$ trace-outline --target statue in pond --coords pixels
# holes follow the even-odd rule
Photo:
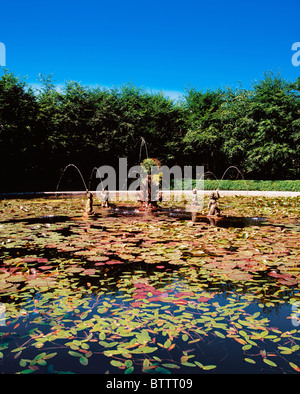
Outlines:
[[[89,216],[90,216],[94,215],[93,206],[93,194],[90,192],[88,192],[88,196],[85,209],[85,214]]]
[[[210,195],[210,199],[208,205],[208,207],[209,211],[208,216],[221,216],[221,213],[219,208],[218,207],[218,200],[220,197],[218,189],[217,188],[216,192],[212,192]]]
[[[160,209],[158,203],[162,201],[162,193],[159,189],[159,184],[161,180],[161,174],[156,174],[152,175],[151,170],[152,166],[160,168],[160,163],[157,159],[153,158],[147,158],[141,163],[141,167],[143,167],[144,171],[142,175],[140,191],[138,196],[137,201],[141,203],[141,205],[139,208],[140,211],[148,211],[146,212],[156,211]],[[152,196],[152,187],[155,191],[155,197]]]
[[[108,190],[104,190],[103,195],[102,207],[108,208],[109,206],[109,194]]]
[[[197,191],[196,187],[192,190],[193,196],[191,204],[193,206],[197,206],[198,204]]]

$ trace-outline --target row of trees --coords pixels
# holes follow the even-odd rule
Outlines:
[[[247,179],[298,179],[300,174],[300,77],[294,82],[287,82],[280,77],[269,73],[250,89],[218,89],[204,92],[193,89],[187,89],[181,100],[176,103],[161,93],[152,93],[129,84],[118,88],[107,89],[84,86],[76,82],[67,82],[61,90],[57,89],[52,78],[40,76],[41,88],[36,92],[23,80],[6,70],[0,80],[0,161],[1,191],[54,190],[62,170],[69,163],[76,163],[87,180],[93,167],[103,165],[118,165],[118,157],[127,157],[129,166],[138,164],[142,136],[146,142],[149,156],[158,158],[164,165],[205,165],[205,171],[212,171],[219,177],[229,165],[238,166]],[[83,186],[75,183],[76,177],[72,177],[72,188]]]

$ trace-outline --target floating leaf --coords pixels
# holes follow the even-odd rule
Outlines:
[[[277,364],[274,362],[266,358],[264,358],[263,361],[267,364],[273,367],[277,367]]]
[[[106,334],[103,332],[102,331],[99,335],[100,340],[104,341],[106,338]]]
[[[222,333],[218,331],[214,331],[214,332],[217,336],[221,338],[225,338],[225,335]]]
[[[111,360],[110,362],[113,367],[118,367],[116,368],[124,367],[124,363],[123,363],[120,361],[115,360]]]
[[[167,340],[166,340],[163,346],[168,349],[172,343],[169,339]]]
[[[160,374],[171,374],[171,372],[165,368],[161,367],[157,367],[155,370],[155,373]]]
[[[11,367],[13,373],[21,369],[42,372],[49,360],[69,350],[69,357],[77,357],[82,365],[76,367],[83,369],[87,360],[92,371],[99,358],[100,371],[106,372],[107,359],[102,363],[101,358],[117,357],[118,367],[126,373],[132,373],[137,366],[148,373],[167,373],[183,367],[187,373],[197,367],[204,371],[210,367],[192,359],[202,356],[198,344],[215,346],[221,339],[245,352],[257,345],[251,353],[257,354],[264,344],[266,350],[261,350],[262,357],[267,360],[283,355],[290,355],[295,364],[300,342],[299,331],[290,330],[290,320],[282,330],[277,330],[273,311],[293,304],[298,301],[297,291],[289,286],[300,284],[300,269],[295,262],[298,251],[299,226],[297,222],[298,199],[278,199],[223,196],[225,216],[217,219],[214,227],[208,223],[207,218],[199,213],[193,226],[187,225],[184,215],[178,220],[172,208],[149,217],[145,215],[131,216],[137,204],[132,204],[130,216],[113,209],[93,218],[82,218],[83,198],[52,200],[0,200],[1,224],[1,247],[0,292],[9,301],[6,305],[6,324],[1,333],[0,357],[7,360],[12,348]],[[281,356],[280,368],[283,372],[297,370],[298,366]],[[65,217],[62,225],[58,216],[53,219],[44,217],[51,212],[60,215],[72,212],[73,217]],[[272,215],[271,219],[262,226],[250,217]],[[245,372],[255,367],[250,355],[242,365]],[[60,346],[55,346],[56,353],[41,352],[57,340]],[[24,359],[30,343],[33,360]],[[71,367],[75,362],[66,358],[66,371]],[[48,365],[47,372],[62,373],[54,368]],[[183,346],[183,356],[173,362]],[[217,356],[212,354],[211,363],[215,362]],[[232,352],[229,347],[229,365]],[[26,210],[20,209],[21,202]]]
[[[79,358],[79,360],[81,364],[85,366],[88,365],[88,358],[87,358],[83,356]]]
[[[22,358],[19,362],[19,364],[21,367],[25,367],[27,363],[27,360],[23,359]]]
[[[177,365],[172,363],[165,363],[161,365],[166,368],[180,369],[180,366]]]
[[[23,347],[19,347],[12,350],[10,351],[13,352],[18,352],[23,350],[27,348],[24,346]]]
[[[46,360],[42,359],[38,359],[40,360],[37,360],[37,363],[42,366],[45,366],[47,364]]]
[[[244,358],[245,361],[251,364],[256,364],[256,363],[253,359],[249,358]]]
[[[188,367],[193,367],[197,366],[193,363],[187,362],[184,362],[182,363],[181,364]]]
[[[23,374],[27,374],[35,372],[34,371],[34,369],[26,369],[24,370],[23,370],[19,373]]]
[[[202,367],[204,370],[211,370],[216,368],[218,366],[214,365],[206,365]]]
[[[148,359],[144,359],[143,364],[143,369],[148,369],[150,366],[150,361]]]
[[[127,368],[124,373],[125,374],[130,374],[134,371],[134,367],[132,365],[131,367]]]
[[[300,368],[295,364],[291,362],[289,362],[289,364],[292,368],[298,372],[300,372]]]
[[[73,351],[68,351],[69,354],[75,357],[82,357],[82,353],[77,352]]]

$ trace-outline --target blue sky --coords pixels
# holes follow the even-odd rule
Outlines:
[[[266,71],[279,72],[284,79],[295,80],[300,74],[300,68],[292,65],[292,43],[300,41],[300,0],[271,1],[201,0],[128,0],[42,1],[13,1],[1,2],[0,13],[0,41],[6,45],[6,67],[20,77],[27,76],[27,83],[36,84],[39,73],[47,75],[52,73],[58,86],[70,79],[86,85],[97,85],[107,87],[118,86],[129,82],[146,89],[163,91],[171,97],[176,97],[188,87],[204,90],[228,86],[249,88],[253,82],[262,78]]]

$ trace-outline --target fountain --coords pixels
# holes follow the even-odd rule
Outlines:
[[[125,206],[110,203],[110,193],[104,186],[103,181],[97,167],[93,167],[91,171],[88,183],[88,187],[79,168],[74,164],[68,164],[63,170],[56,188],[56,194],[62,179],[68,168],[74,168],[79,174],[88,197],[87,198],[83,217],[95,218],[99,215],[94,211],[93,191],[90,191],[93,177],[96,173],[101,182],[100,191],[100,207],[108,209],[107,215],[136,215],[143,213],[155,213],[177,218],[183,220],[187,220],[191,219],[193,224],[198,221],[209,223],[214,226],[218,225],[223,227],[233,220],[235,225],[241,225],[245,222],[239,223],[239,219],[246,219],[244,218],[232,218],[222,214],[218,204],[220,197],[219,188],[225,176],[230,169],[235,169],[241,176],[247,187],[243,174],[236,166],[231,166],[226,169],[218,183],[218,188],[210,193],[207,208],[207,212],[201,211],[201,205],[198,201],[198,191],[195,186],[192,190],[192,199],[189,206],[184,198],[185,207],[171,208],[166,208],[159,205],[162,200],[162,193],[161,186],[165,181],[161,173],[152,174],[152,167],[161,168],[161,163],[155,158],[149,158],[148,151],[145,139],[142,136],[139,153],[139,160],[141,160],[142,152],[142,148],[145,147],[146,154],[146,158],[140,162],[137,170],[133,166],[130,174],[137,173],[139,186],[137,201],[139,206],[130,204]],[[207,171],[200,177],[211,176],[218,182],[217,176],[212,171]],[[113,189],[111,194],[115,195]]]
[[[248,190],[248,186],[241,171],[235,166],[229,166],[224,172],[220,180],[218,186],[218,190],[220,187],[220,185],[224,178],[224,177],[229,170],[232,169],[236,169],[238,173],[239,174],[240,174],[246,187],[246,190]]]
[[[67,169],[73,167],[71,168],[75,168],[80,176],[84,186],[86,192],[88,192],[88,189],[85,181],[81,172],[76,165],[72,164],[68,164],[64,169],[61,174],[60,178],[56,187],[56,195],[62,179]]]
[[[91,170],[88,186],[88,190],[91,190],[91,187],[92,177],[95,171],[97,172],[98,168],[97,167],[93,167],[93,169]],[[102,183],[102,178],[101,181]]]
[[[209,171],[205,171],[207,172],[204,172],[203,176],[202,176],[204,180],[205,175],[209,175],[207,174],[214,175],[212,176],[216,179],[214,180],[218,180],[216,176],[213,172]]]
[[[157,179],[153,178],[156,176],[151,175],[151,167],[153,166],[160,167],[160,162],[156,159],[150,158],[146,158],[141,164],[146,173],[142,174],[143,178],[141,182],[141,187],[139,195],[138,200],[141,204],[139,211],[144,211],[151,212],[160,210],[157,202],[162,200],[161,192],[158,191],[159,195],[156,195],[154,199],[153,199],[151,194],[153,185],[158,186],[159,184],[159,174]]]
[[[148,151],[146,142],[144,138],[145,137],[141,137],[141,141],[139,155],[139,162],[137,163],[141,163],[141,158],[142,148],[144,145],[146,153],[146,157],[147,159],[149,158],[148,155]]]

